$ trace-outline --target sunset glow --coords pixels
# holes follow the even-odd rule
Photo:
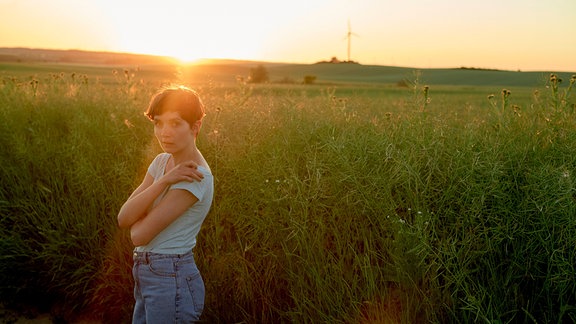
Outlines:
[[[576,38],[572,35],[576,27],[576,1],[570,0],[521,0],[470,2],[451,0],[432,1],[428,0],[398,1],[372,0],[301,0],[286,2],[274,2],[262,0],[231,1],[137,0],[89,0],[85,1],[65,0],[0,0],[0,47],[21,47],[129,52],[171,56],[187,61],[203,58],[225,58],[294,63],[311,63],[336,57],[342,60],[347,59],[347,44],[348,20],[351,26],[351,59],[363,64],[390,65],[430,68],[439,67],[469,67],[530,70],[551,70],[576,71]]]
[[[227,4],[227,10],[223,11],[216,6],[200,2],[192,2],[168,0],[159,5],[144,5],[134,1],[125,1],[116,6],[116,10],[110,13],[111,32],[114,36],[111,47],[121,51],[172,56],[184,61],[190,61],[202,58],[233,58],[246,59],[260,57],[261,36],[265,34],[259,27],[260,22],[257,18],[244,15],[237,15],[240,9]]]

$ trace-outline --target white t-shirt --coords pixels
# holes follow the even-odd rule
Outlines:
[[[168,190],[182,189],[190,192],[199,200],[162,231],[146,245],[136,247],[134,251],[143,252],[150,252],[166,254],[184,254],[192,250],[196,244],[196,238],[203,222],[210,209],[213,197],[214,190],[213,183],[213,176],[210,170],[202,166],[198,166],[198,170],[205,176],[200,182],[180,182],[170,186],[154,201],[153,206],[157,206]],[[153,177],[155,182],[164,175],[166,165],[171,155],[168,153],[161,153],[153,160],[148,169],[148,173]]]

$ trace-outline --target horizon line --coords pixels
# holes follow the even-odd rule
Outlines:
[[[0,46],[0,50],[20,50],[41,51],[64,52],[77,52],[114,55],[127,55],[163,59],[167,59],[176,64],[186,65],[203,64],[202,61],[228,61],[248,63],[282,64],[291,65],[304,65],[327,64],[355,64],[363,66],[375,66],[414,69],[430,70],[457,69],[467,70],[490,71],[515,72],[553,72],[576,73],[576,71],[563,70],[537,69],[521,70],[523,69],[508,69],[472,66],[433,67],[402,66],[398,65],[370,64],[366,64],[356,61],[339,60],[334,55],[331,59],[305,63],[305,62],[272,61],[253,59],[245,59],[221,57],[209,57],[199,58],[189,61],[184,61],[173,56],[148,53],[129,52],[108,50],[97,50],[73,48],[63,49],[65,48],[47,48],[37,47],[15,46]],[[331,62],[336,58],[338,62]],[[62,64],[67,62],[58,62]]]

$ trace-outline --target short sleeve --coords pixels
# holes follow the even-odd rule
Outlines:
[[[147,171],[154,179],[158,179],[163,173],[164,171],[164,167],[166,162],[169,157],[170,156],[165,153],[158,154],[149,166]]]
[[[187,191],[193,194],[200,202],[203,198],[208,189],[204,181],[196,182],[198,181],[191,182],[187,182],[183,181],[172,185],[170,188],[171,190],[176,189],[182,189]],[[212,175],[200,166],[198,170],[204,174],[205,178]]]

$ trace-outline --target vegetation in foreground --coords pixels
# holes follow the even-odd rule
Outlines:
[[[256,86],[240,83],[232,88],[208,84],[197,86],[209,110],[199,144],[216,176],[216,198],[201,234],[196,255],[208,289],[204,319],[209,322],[322,322],[357,323],[382,322],[563,322],[576,320],[575,260],[576,232],[575,170],[576,124],[571,88],[576,78],[562,83],[553,75],[544,86],[534,92],[524,88],[489,92],[431,88],[414,81],[408,89],[385,88],[375,89],[314,86]],[[116,212],[141,177],[152,156],[158,152],[142,112],[159,81],[136,82],[130,73],[109,83],[77,75],[61,74],[21,78],[4,78],[0,86],[0,146],[3,152],[0,163],[0,214],[0,299],[5,306],[50,311],[55,322],[90,318],[107,322],[129,322],[132,304],[131,246],[125,232],[116,229]]]

